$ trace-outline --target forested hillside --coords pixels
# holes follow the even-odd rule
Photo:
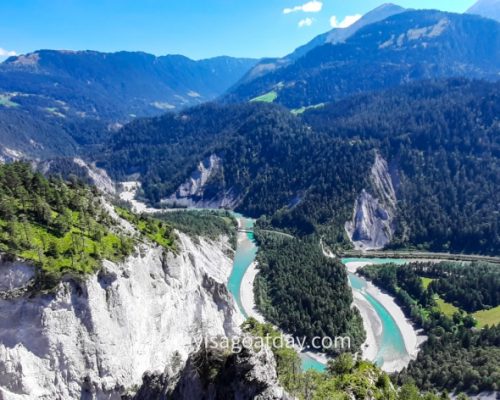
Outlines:
[[[390,163],[397,165],[398,177],[396,184],[398,203],[397,229],[392,248],[411,247],[431,250],[480,252],[494,254],[500,247],[500,217],[498,213],[500,176],[500,85],[475,81],[452,80],[443,82],[430,82],[412,85],[380,93],[357,96],[305,114],[304,121],[318,131],[329,133],[333,138],[373,143]]]
[[[97,190],[74,180],[66,182],[56,178],[47,179],[39,173],[33,172],[29,164],[21,163],[14,163],[0,166],[0,251],[9,259],[27,260],[38,267],[39,283],[44,286],[49,286],[60,279],[64,274],[81,275],[96,271],[100,266],[103,259],[117,261],[122,259],[133,251],[136,242],[109,213],[104,206]],[[167,248],[173,248],[175,237],[172,229],[165,223],[133,215],[123,210],[122,215],[131,221],[143,235]]]
[[[315,223],[325,223],[337,214],[336,230],[341,233],[355,195],[352,189],[361,190],[365,175],[375,157],[370,151],[371,145],[334,140],[326,135],[313,132],[298,119],[281,107],[259,104],[224,106],[209,104],[192,109],[180,114],[171,114],[151,120],[137,121],[127,126],[113,137],[109,153],[105,154],[101,165],[118,179],[124,179],[128,173],[141,173],[145,196],[154,203],[174,192],[195,168],[196,164],[211,154],[219,154],[222,159],[222,170],[210,178],[207,190],[211,195],[231,191],[238,201],[237,209],[251,216],[272,215],[281,208],[289,206],[286,215],[277,215],[274,223],[300,234],[314,233]]]
[[[146,198],[154,204],[173,193],[189,176],[199,162],[216,153],[221,159],[221,166],[207,181],[204,195],[216,198],[230,191],[239,211],[251,216],[266,216],[260,223],[299,235],[320,234],[331,248],[348,245],[343,224],[352,218],[353,205],[361,190],[370,188],[369,177],[377,150],[396,172],[395,186],[397,197],[396,233],[391,247],[495,254],[500,247],[498,214],[500,169],[499,124],[500,107],[499,84],[475,81],[451,80],[421,83],[379,93],[360,95],[296,116],[278,106],[262,104],[222,105],[208,104],[177,114],[171,113],[161,117],[136,121],[119,130],[100,157],[102,165],[119,181],[134,173],[140,173]]]

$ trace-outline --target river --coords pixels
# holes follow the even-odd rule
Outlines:
[[[365,298],[368,303],[372,306],[382,324],[382,331],[380,335],[377,335],[377,344],[378,352],[374,360],[377,365],[381,366],[386,362],[392,362],[398,359],[407,359],[408,355],[402,335],[394,319],[384,306],[365,290],[368,283],[360,276],[349,272],[349,281],[353,291],[358,293]],[[255,242],[252,230],[255,221],[253,219],[245,218],[240,215],[235,215],[239,222],[241,228],[249,230],[248,232],[239,232],[238,237],[238,244],[232,272],[228,282],[228,287],[243,315],[247,317],[241,303],[240,288],[243,277],[247,269],[255,259],[258,250],[258,246]],[[302,361],[302,366],[304,370],[314,369],[321,371],[325,370],[325,365],[306,354],[300,354]],[[368,262],[377,264],[390,262],[400,264],[405,262],[404,260],[394,259],[377,259],[347,258],[341,260],[344,264],[351,262]]]
[[[349,281],[353,291],[358,293],[371,305],[381,322],[382,333],[376,337],[377,346],[378,350],[374,362],[379,366],[396,362],[399,360],[407,360],[409,357],[402,334],[396,322],[393,317],[389,312],[376,298],[366,291],[368,283],[365,279],[358,275],[353,273],[348,273]],[[372,264],[394,263],[399,264],[405,263],[405,260],[393,259],[382,259],[346,258],[341,260],[345,264],[352,262],[368,262]]]

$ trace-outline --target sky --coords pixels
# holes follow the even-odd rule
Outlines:
[[[158,55],[173,54],[182,54],[194,59],[199,59],[222,55],[254,58],[284,56],[314,37],[335,27],[348,26],[363,14],[382,4],[383,0],[61,0],[0,0],[0,59],[11,55],[28,53],[40,49],[95,50],[108,52],[121,50],[142,51]],[[393,3],[409,8],[431,8],[454,12],[465,12],[476,0],[397,0]]]

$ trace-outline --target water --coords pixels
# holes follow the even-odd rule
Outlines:
[[[393,360],[403,357],[407,354],[402,335],[395,321],[385,308],[378,301],[365,291],[367,283],[363,278],[353,274],[349,274],[349,280],[353,290],[359,291],[363,296],[373,307],[382,322],[382,333],[379,344],[379,350],[375,362],[380,365],[387,361]],[[242,314],[247,317],[241,303],[240,290],[241,282],[247,269],[255,259],[258,249],[252,232],[240,232],[238,236],[238,245],[234,261],[233,269],[228,282],[228,289],[232,294]],[[305,354],[300,354],[303,370],[310,370],[325,371],[325,365]],[[374,259],[346,258],[342,260],[344,264],[348,262],[368,262],[376,264],[390,263],[404,264],[405,260],[389,259]],[[235,217],[240,221],[240,226],[246,229],[252,230],[255,222],[255,220],[235,214]]]
[[[376,300],[373,296],[366,292],[367,281],[361,277],[355,274],[349,273],[349,280],[353,290],[358,292],[370,303],[380,319],[382,324],[382,332],[377,344],[378,344],[379,350],[375,359],[375,363],[380,366],[387,362],[405,358],[408,356],[403,337],[395,320],[381,303]],[[393,263],[398,265],[406,263],[406,260],[394,259],[373,259],[351,258],[341,259],[344,264],[351,262],[369,262],[373,264]]]
[[[248,316],[242,306],[240,292],[240,288],[242,280],[247,269],[255,259],[258,249],[257,245],[254,239],[254,235],[252,232],[238,233],[238,245],[234,260],[233,269],[228,281],[228,289],[232,294],[242,314],[247,318]],[[321,363],[306,354],[299,354],[302,361],[302,368],[305,370],[313,369],[319,371],[325,371],[325,366]],[[255,220],[248,218],[246,218],[238,214],[233,214],[238,220],[242,228],[252,230],[255,222]]]
[[[303,371],[314,370],[320,372],[322,372],[326,370],[326,365],[316,360],[308,355],[303,353],[299,353],[299,357],[301,358],[302,364],[302,369]]]
[[[237,249],[234,260],[233,269],[228,282],[228,289],[232,294],[242,314],[247,318],[248,316],[242,306],[240,292],[240,288],[245,272],[254,260],[256,256],[258,248],[255,242],[253,232],[247,232],[243,233],[241,231],[238,235],[238,242]],[[248,229],[253,229],[254,220],[237,215],[234,216],[239,220],[241,228]]]

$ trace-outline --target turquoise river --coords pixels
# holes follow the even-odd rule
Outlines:
[[[378,353],[375,361],[378,365],[382,365],[386,359],[392,360],[405,357],[407,353],[402,335],[394,319],[381,303],[364,290],[368,284],[364,279],[357,275],[349,273],[349,279],[352,289],[360,293],[370,304],[378,315],[382,323],[382,333],[378,339]],[[253,219],[245,218],[240,215],[235,215],[239,222],[240,229],[247,230],[239,233],[237,250],[235,255],[233,269],[228,282],[228,287],[236,301],[239,308],[244,316],[247,316],[242,307],[240,293],[240,288],[243,277],[247,269],[255,259],[258,249],[252,232],[254,221]],[[305,354],[301,354],[302,366],[304,370],[312,369],[321,370],[325,370],[325,365]],[[341,260],[344,264],[351,262],[356,262],[385,263],[389,262],[401,264],[405,262],[404,260],[392,259],[377,259],[347,258]]]

